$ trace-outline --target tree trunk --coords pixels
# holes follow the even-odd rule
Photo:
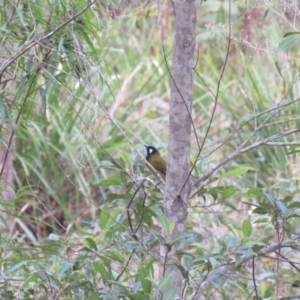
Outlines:
[[[196,0],[175,1],[175,41],[172,70],[172,78],[170,106],[169,132],[166,187],[164,197],[164,212],[170,221],[175,223],[174,228],[166,238],[168,243],[171,243],[178,235],[184,231],[187,215],[188,199],[190,191],[190,187],[188,178],[189,172],[191,124],[193,84],[193,72],[195,60],[194,58],[196,34],[197,14],[197,9]],[[179,268],[180,264],[176,256],[177,245],[176,244],[171,248],[161,247],[161,254],[163,262],[162,275],[173,274],[173,282],[169,285],[177,288],[176,296],[180,298],[183,275],[182,268]]]

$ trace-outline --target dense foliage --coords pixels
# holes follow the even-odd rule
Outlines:
[[[172,279],[170,275],[159,276],[158,269],[165,259],[160,257],[159,245],[167,245],[161,232],[170,232],[175,225],[165,217],[161,208],[162,194],[145,166],[143,144],[153,144],[165,157],[167,142],[171,60],[173,47],[174,13],[171,2],[161,3],[86,1],[3,1],[0,10],[1,19],[0,94],[2,161],[2,176],[10,158],[4,155],[7,148],[13,149],[13,188],[16,195],[10,200],[1,197],[1,270],[0,297],[7,299],[173,299],[175,286],[164,289]],[[184,300],[204,286],[203,297],[211,299],[254,299],[299,294],[299,165],[298,141],[300,88],[298,80],[300,63],[298,50],[299,4],[287,1],[236,1],[230,7],[226,1],[207,1],[198,6],[199,15],[193,108],[192,165],[197,157],[193,177],[198,178],[241,149],[250,148],[229,161],[209,177],[205,189],[191,198],[186,232],[172,242],[181,244],[174,262],[185,278]],[[207,134],[206,140],[199,159],[197,139],[201,143]],[[216,100],[217,104],[209,133],[208,129]],[[228,58],[223,78],[221,73],[228,54]],[[272,138],[261,145],[254,144]]]

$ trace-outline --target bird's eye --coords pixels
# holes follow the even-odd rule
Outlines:
[[[153,149],[151,148],[149,148],[149,154],[152,154],[153,153]]]

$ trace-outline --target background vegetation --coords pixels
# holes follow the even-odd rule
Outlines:
[[[173,299],[174,287],[164,290],[172,278],[167,275],[158,279],[159,245],[165,244],[162,232],[173,229],[161,210],[161,195],[151,181],[141,182],[150,175],[145,166],[143,144],[155,145],[165,157],[167,144],[171,57],[173,46],[173,26],[174,14],[172,3],[121,2],[51,1],[3,1],[0,7],[1,21],[1,86],[0,99],[2,184],[14,190],[13,198],[1,197],[1,269],[0,294],[3,299]],[[193,176],[198,177],[229,156],[245,142],[245,146],[290,130],[294,132],[236,157],[210,178],[205,194],[197,195],[190,200],[187,230],[175,242],[179,242],[178,265],[185,278],[184,299],[190,299],[201,284],[209,283],[203,291],[203,299],[276,299],[299,294],[299,170],[298,135],[299,121],[299,44],[297,27],[300,21],[300,8],[297,1],[234,1],[230,7],[227,1],[210,1],[199,3],[193,111],[193,121],[196,132],[192,136],[192,163],[197,153],[196,135],[200,142],[204,139],[212,114],[215,95],[226,55],[228,62],[221,82],[215,116]],[[237,267],[214,277],[225,266]],[[229,26],[231,30],[231,44],[228,50]]]

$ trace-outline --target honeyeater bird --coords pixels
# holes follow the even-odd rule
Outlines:
[[[167,164],[160,154],[160,153],[155,147],[151,146],[144,145],[146,148],[147,152],[146,159],[149,164],[155,169],[155,171],[150,168],[149,166],[150,171],[157,177],[159,177],[157,174],[157,172],[164,181],[165,181],[166,174],[167,168]]]

